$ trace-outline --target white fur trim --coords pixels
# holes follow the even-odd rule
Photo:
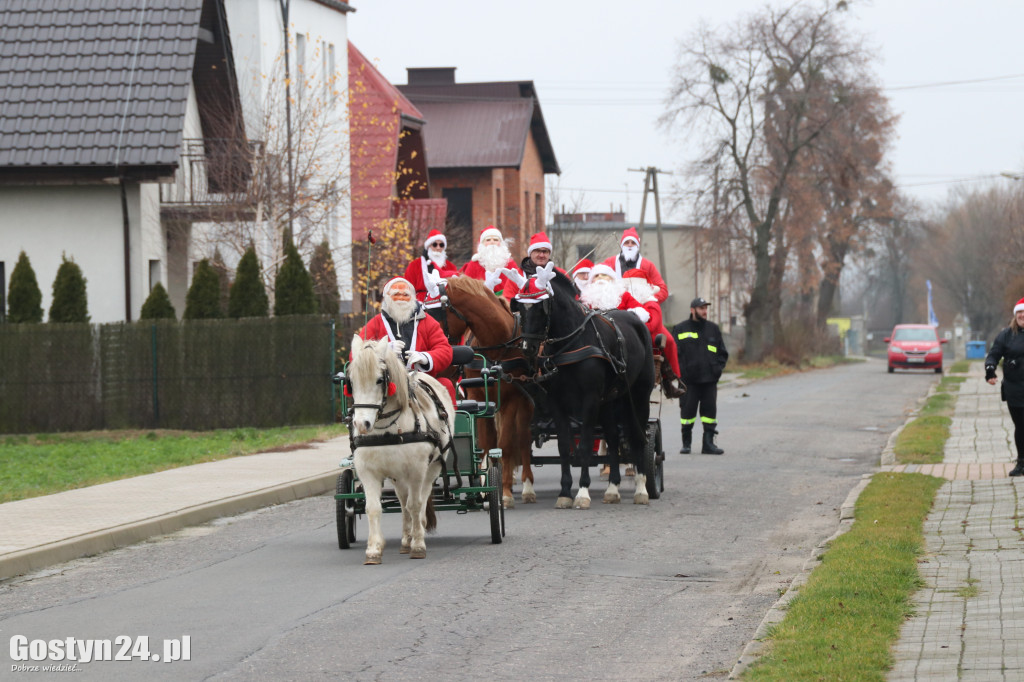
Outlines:
[[[590,277],[593,278],[599,275],[606,275],[611,277],[614,279],[620,279],[620,274],[604,263],[600,263],[593,266],[590,272]],[[618,269],[618,261],[616,258],[616,264]]]
[[[635,308],[631,308],[630,312],[634,313],[640,320],[646,324],[650,319],[650,313],[642,307],[637,307]]]
[[[439,234],[441,235],[436,235],[425,240],[423,244],[424,248],[429,248],[429,244],[435,241],[439,240],[443,242],[446,250],[447,246],[447,240],[444,234]]]
[[[490,236],[494,236],[500,239],[502,238],[502,233],[496,228],[492,227],[482,231],[478,240],[478,243],[482,243],[486,237]]]
[[[1020,311],[1024,310],[1024,304],[1016,304],[1013,310],[1014,314],[1015,314]]]
[[[550,242],[537,242],[530,245],[527,252],[528,257],[532,252],[532,251],[541,248],[545,248],[552,251],[552,246]]]

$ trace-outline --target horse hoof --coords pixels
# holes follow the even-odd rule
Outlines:
[[[410,552],[410,559],[426,559],[426,548],[418,548],[414,549]]]
[[[586,510],[590,508],[591,504],[590,498],[577,498],[575,502],[574,507],[576,509]]]
[[[400,547],[400,554],[409,554],[411,550],[411,549],[408,545],[404,545]]]
[[[617,494],[605,494],[603,498],[603,504],[619,504],[621,500],[621,496]]]
[[[503,496],[502,499],[505,508],[510,509],[514,508],[514,498],[511,496]]]
[[[556,502],[555,509],[571,509],[573,506],[573,502],[572,498],[564,497],[559,497]]]
[[[370,556],[372,555],[367,555],[364,561],[364,565],[381,565],[381,555]]]
[[[649,495],[645,492],[643,493],[637,493],[634,497],[634,504],[641,505],[649,505]]]
[[[535,493],[526,493],[524,492],[522,496],[522,501],[524,504],[537,503],[537,498]]]

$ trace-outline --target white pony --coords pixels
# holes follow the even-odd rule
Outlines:
[[[351,358],[347,374],[354,409],[350,427],[353,437],[353,458],[357,475],[364,489],[369,528],[365,564],[380,564],[385,543],[381,530],[381,496],[385,477],[392,481],[402,510],[403,530],[400,552],[416,559],[426,557],[425,533],[436,528],[436,516],[433,508],[432,485],[442,471],[442,448],[450,443],[454,422],[454,413],[447,390],[433,378],[423,372],[407,372],[400,359],[388,346],[387,341],[364,341],[357,335],[353,338]],[[444,406],[445,418],[440,414],[439,405]]]

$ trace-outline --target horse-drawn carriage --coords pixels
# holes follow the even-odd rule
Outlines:
[[[383,540],[379,528],[379,513],[403,513],[402,552],[419,559],[426,555],[421,534],[435,525],[434,511],[488,512],[492,544],[500,544],[505,533],[504,508],[500,492],[502,465],[500,448],[480,448],[477,425],[493,419],[500,406],[500,389],[497,385],[501,367],[485,368],[477,378],[457,378],[461,390],[476,389],[482,393],[482,400],[459,400],[453,412],[446,392],[429,376],[417,372],[407,373],[384,343],[355,341],[352,361],[333,380],[343,388],[341,399],[349,430],[352,455],[341,462],[342,471],[337,477],[335,498],[338,548],[349,549],[356,538],[356,516],[368,515],[367,563],[379,563]],[[475,359],[473,350],[465,346],[453,347],[453,366],[461,367]],[[422,472],[396,467],[395,458],[407,456],[411,460],[429,462]],[[357,434],[360,409],[370,413],[365,421],[373,426]],[[384,409],[392,395],[397,406],[390,410]],[[373,475],[361,479],[358,470],[372,471]],[[391,469],[375,467],[374,456]],[[382,488],[385,477],[393,483],[393,488]],[[370,391],[374,402],[361,402]],[[379,427],[393,422],[394,431]],[[402,428],[402,417],[413,420]]]
[[[573,285],[568,278],[547,268],[545,282],[529,281],[536,295],[524,294],[515,302],[516,314],[477,281],[459,277],[450,281],[442,298],[445,312],[442,320],[450,339],[470,332],[468,343],[504,370],[501,429],[497,436],[504,460],[503,501],[512,507],[512,468],[522,467],[523,502],[534,502],[532,464],[558,463],[562,468],[561,489],[556,507],[589,507],[590,465],[609,464],[609,487],[603,501],[618,503],[619,461],[633,464],[637,473],[634,503],[645,504],[664,490],[664,459],[660,419],[650,414],[650,398],[656,387],[653,346],[647,329],[633,314],[623,311],[589,312],[576,301]],[[531,444],[539,446],[557,436],[560,451],[557,457],[533,453]],[[573,467],[580,467],[580,491],[574,499],[569,496]],[[599,456],[591,445],[600,438],[607,444],[606,454]]]

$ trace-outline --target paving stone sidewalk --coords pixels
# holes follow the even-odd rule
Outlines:
[[[938,491],[935,504],[924,526],[927,547],[919,568],[926,587],[915,594],[916,615],[905,623],[894,651],[895,664],[887,679],[891,682],[914,680],[939,681],[1024,680],[1024,535],[1019,524],[1024,493],[1024,480],[1006,477],[1014,459],[1013,426],[997,387],[984,382],[982,364],[975,362],[960,389],[942,465],[898,465],[885,468],[897,471],[916,471],[949,479]]]

